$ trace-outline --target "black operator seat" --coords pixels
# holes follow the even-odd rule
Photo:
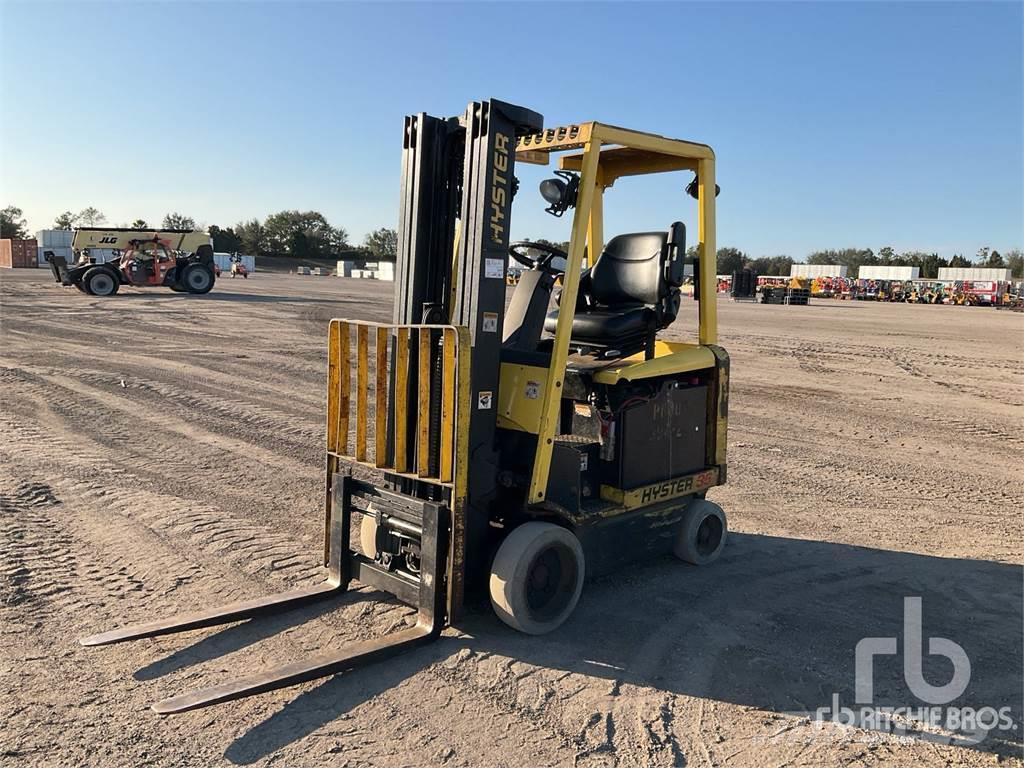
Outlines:
[[[678,313],[685,260],[685,225],[675,221],[667,231],[624,234],[612,238],[592,267],[582,274],[571,336],[573,345],[585,350],[615,352],[617,356],[625,356],[646,348],[651,353],[657,332],[672,323]],[[545,319],[545,331],[554,334],[558,316],[556,309]]]

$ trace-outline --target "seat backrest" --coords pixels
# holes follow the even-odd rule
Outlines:
[[[682,264],[685,253],[685,228],[677,221],[668,231],[625,234],[612,237],[590,271],[590,293],[596,305],[613,306],[641,304],[651,306],[657,305],[682,282]]]

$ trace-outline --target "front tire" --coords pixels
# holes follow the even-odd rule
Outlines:
[[[213,272],[210,268],[202,264],[191,264],[184,271],[181,279],[181,283],[189,293],[198,294],[204,294],[209,292],[213,287],[215,280]]]
[[[706,565],[717,559],[724,548],[727,536],[727,521],[724,511],[716,504],[705,499],[692,500],[684,511],[674,546],[674,554],[683,561],[696,565]]]
[[[91,295],[102,297],[114,296],[118,292],[119,286],[119,281],[117,277],[112,274],[110,270],[99,267],[94,267],[86,272],[82,279],[82,283],[86,292]]]
[[[579,541],[571,531],[554,524],[542,522],[528,522],[514,529],[501,544],[492,565],[489,582],[491,604],[499,618],[510,627],[527,634],[539,635],[551,632],[563,623],[574,610],[581,594],[585,573],[584,554]]]

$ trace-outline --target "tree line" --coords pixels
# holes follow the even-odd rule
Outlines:
[[[351,245],[348,232],[342,227],[333,227],[322,213],[315,211],[284,210],[270,215],[263,220],[253,218],[229,227],[210,225],[199,227],[193,217],[177,212],[166,213],[159,225],[160,230],[181,230],[206,229],[211,236],[214,250],[218,252],[236,252],[259,256],[279,256],[297,258],[327,258],[348,255],[377,260],[395,260],[397,253],[397,232],[383,227],[368,234],[360,246]],[[100,210],[90,206],[77,213],[68,210],[55,217],[52,229],[70,230],[80,227],[93,227],[107,225],[107,218]],[[29,231],[22,210],[13,205],[0,210],[0,238],[29,238]],[[137,218],[125,227],[150,230],[151,226],[145,219]]]
[[[216,252],[237,252],[259,256],[280,256],[298,258],[327,258],[343,256],[391,261],[397,257],[397,233],[394,229],[382,228],[369,233],[359,246],[352,245],[345,228],[332,226],[322,214],[316,211],[284,210],[262,219],[254,218],[240,222],[231,227],[207,226]],[[853,276],[861,266],[917,266],[923,279],[936,279],[940,267],[970,267],[1009,268],[1015,278],[1024,278],[1024,256],[1019,248],[1003,253],[989,247],[981,248],[972,260],[959,253],[946,260],[937,254],[913,250],[898,254],[890,245],[875,251],[870,248],[845,248],[814,251],[806,257],[806,263],[846,266]],[[762,275],[788,275],[795,260],[787,255],[753,257],[737,248],[724,247],[717,250],[717,274],[727,274],[744,269],[752,269]],[[102,211],[90,206],[77,213],[66,211],[55,217],[52,228],[69,230],[78,227],[102,226],[107,220]],[[13,205],[0,210],[0,238],[24,238],[29,236],[22,210]],[[160,229],[196,229],[195,218],[172,211],[162,218]],[[128,226],[147,230],[151,226],[140,217]],[[536,241],[568,249],[568,243],[551,243],[543,238]],[[687,254],[694,257],[698,250],[693,245]]]

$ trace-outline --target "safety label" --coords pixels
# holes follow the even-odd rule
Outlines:
[[[504,259],[489,258],[485,258],[485,278],[504,278],[505,274]]]
[[[539,399],[540,386],[539,382],[533,381],[526,381],[525,394],[526,399]]]
[[[498,318],[498,314],[496,313],[484,312],[482,320],[482,332],[495,333],[497,332]]]
[[[487,410],[491,409],[493,404],[493,391],[480,391],[478,394],[478,409]]]

